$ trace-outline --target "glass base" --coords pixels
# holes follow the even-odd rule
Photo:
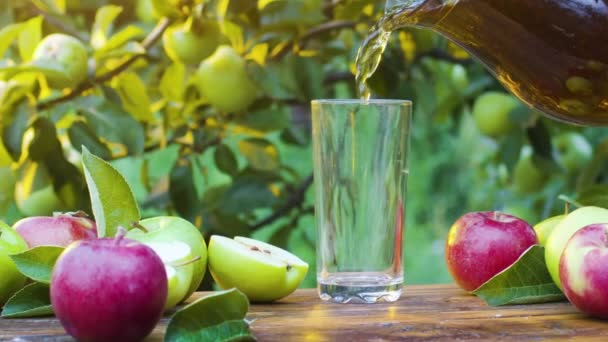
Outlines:
[[[352,273],[338,273],[332,274],[323,278],[318,277],[318,292],[321,299],[327,301],[338,303],[359,303],[366,304],[388,302],[393,302],[399,299],[402,292],[403,284],[403,276],[392,277],[384,273],[378,272],[356,272]]]

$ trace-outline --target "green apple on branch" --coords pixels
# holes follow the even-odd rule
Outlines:
[[[183,296],[179,298],[178,303],[188,298],[193,292],[197,290],[205,274],[207,266],[207,248],[203,237],[199,230],[192,224],[188,221],[180,217],[162,216],[141,220],[135,227],[126,234],[128,238],[147,244],[174,242],[182,242],[189,246],[191,254],[190,259],[198,259],[192,263],[192,278],[187,290]],[[170,293],[173,296],[176,292]]]
[[[26,277],[20,273],[15,264],[9,256],[9,255],[23,252],[28,249],[26,242],[21,238],[17,232],[3,222],[0,222],[0,306],[2,306],[11,296],[25,285]]]
[[[244,293],[253,302],[268,302],[280,299],[292,293],[298,286],[304,278],[308,270],[308,264],[289,252],[267,243],[248,238],[238,236],[233,239],[221,236],[215,235],[210,238],[208,253],[210,273],[217,284],[223,289],[236,288]]]

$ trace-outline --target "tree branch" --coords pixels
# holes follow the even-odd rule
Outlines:
[[[305,194],[307,190],[313,181],[313,175],[311,174],[298,186],[287,200],[284,205],[279,208],[274,212],[267,217],[259,221],[250,227],[251,230],[255,230],[272,223],[281,217],[286,215],[293,209],[301,206],[304,200]]]
[[[313,28],[306,32],[299,40],[300,45],[305,45],[307,41],[315,37],[328,32],[339,29],[353,27],[357,24],[355,21],[331,21]],[[279,59],[289,52],[293,48],[296,43],[296,40],[292,40],[282,47],[271,59]]]
[[[29,6],[29,10],[35,15],[39,15],[43,16],[46,22],[57,29],[82,41],[85,42],[89,39],[88,35],[84,34],[80,32],[68,22],[63,21],[59,18],[45,11],[44,11],[33,5]]]
[[[37,110],[43,110],[62,102],[70,100],[78,96],[87,90],[91,89],[94,85],[103,83],[111,79],[115,76],[126,70],[130,66],[139,58],[146,55],[145,53],[131,56],[115,68],[97,77],[90,81],[82,83],[68,93],[59,97],[51,99],[47,101],[40,102],[37,106]],[[142,46],[146,51],[156,43],[170,24],[170,20],[167,18],[162,18],[157,24],[156,26],[141,43]]]

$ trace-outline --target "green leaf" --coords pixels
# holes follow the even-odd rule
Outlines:
[[[529,248],[515,263],[492,278],[478,288],[472,293],[485,300],[488,304],[493,306],[517,304],[527,304],[552,302],[565,300],[564,295],[553,281],[546,267],[544,255],[544,247],[536,245]]]
[[[111,152],[107,146],[97,137],[92,129],[85,122],[79,121],[75,121],[68,130],[68,135],[71,145],[75,147],[85,146],[95,155],[103,159],[107,159],[112,157]]]
[[[289,126],[290,122],[288,113],[283,108],[275,108],[273,109],[269,109],[252,112],[242,116],[235,118],[234,123],[239,126],[245,127],[263,133],[273,131],[281,130]]]
[[[126,148],[129,154],[138,154],[143,153],[145,136],[143,127],[131,115],[127,113],[115,104],[105,99],[97,97],[92,96],[79,99],[77,104],[89,125],[95,132],[97,136],[106,140],[123,144]]]
[[[121,98],[123,108],[137,120],[143,122],[149,122],[154,119],[150,110],[150,100],[144,84],[137,74],[131,72],[127,72],[115,77],[112,83],[113,86]]]
[[[7,49],[8,49],[15,39],[17,39],[19,35],[25,26],[23,23],[15,23],[17,24],[12,24],[5,27],[0,30],[0,57],[4,56]]]
[[[169,194],[176,211],[183,217],[193,222],[200,211],[201,206],[201,202],[197,194],[192,163],[189,158],[181,158],[174,166],[170,174]]]
[[[11,258],[21,273],[31,279],[44,284],[49,284],[53,267],[57,259],[63,251],[64,247],[52,246],[39,246],[18,254],[10,255]]]
[[[42,25],[43,17],[39,16],[31,19],[24,23],[23,29],[20,33],[19,38],[19,43],[18,47],[21,58],[24,61],[29,61],[31,58],[38,43],[40,42],[42,33]]]
[[[170,100],[179,102],[182,101],[184,92],[185,68],[184,64],[178,63],[173,63],[166,68],[160,81],[159,89],[162,95],[166,98]]]
[[[248,324],[244,320],[249,304],[246,296],[237,289],[232,289],[224,291],[220,291],[200,299],[192,303],[175,313],[168,324],[164,340],[166,342],[223,341],[255,341],[249,330]]]
[[[113,22],[118,16],[122,11],[122,7],[114,5],[108,5],[102,7],[97,11],[92,29],[91,36],[91,45],[96,49],[100,49],[106,44],[109,33]]]
[[[229,175],[233,176],[238,173],[238,163],[236,158],[230,147],[224,144],[220,144],[215,148],[214,155],[214,159],[215,163],[219,170]]]
[[[270,207],[276,204],[278,200],[276,196],[270,190],[270,181],[261,178],[256,175],[251,173],[251,170],[245,170],[236,177],[230,186],[217,201],[217,207],[223,214],[235,215],[247,212],[260,208]]]
[[[244,156],[252,167],[259,170],[270,171],[277,169],[279,166],[279,159],[277,147],[265,139],[257,138],[249,138],[239,141],[238,146],[239,150]]]
[[[50,299],[49,286],[48,284],[38,283],[31,283],[26,286],[13,295],[4,305],[1,316],[3,318],[22,318],[31,317],[50,316],[54,314]]]
[[[130,227],[131,223],[141,220],[138,206],[134,196],[124,177],[110,164],[90,153],[86,147],[82,147],[82,162],[86,180],[90,195],[92,208],[97,227],[98,236],[103,237],[111,237],[115,235],[119,225],[125,228]]]
[[[145,34],[144,30],[136,26],[129,25],[117,33],[112,36],[102,47],[95,52],[95,58],[100,59],[104,54],[108,52],[119,48],[124,45],[130,41],[134,40],[141,37]]]
[[[585,206],[596,206],[604,208],[608,208],[608,185],[603,184],[601,185],[594,185],[586,188],[579,193],[576,197],[575,201]]]

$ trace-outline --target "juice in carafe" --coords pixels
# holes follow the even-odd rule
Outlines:
[[[608,0],[409,0],[389,10],[376,26],[359,51],[357,59],[357,83],[361,98],[370,97],[366,81],[373,73],[379,62],[391,32],[399,28],[410,26],[431,29],[460,45],[483,63],[504,86],[524,102],[550,117],[563,121],[584,125],[608,125]]]

